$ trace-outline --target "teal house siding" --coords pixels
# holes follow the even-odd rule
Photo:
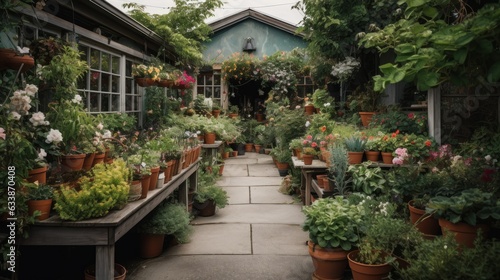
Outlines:
[[[204,62],[219,63],[230,57],[234,53],[241,53],[248,37],[252,37],[255,49],[252,54],[260,58],[276,53],[278,51],[290,51],[296,48],[306,48],[307,43],[301,35],[295,33],[296,27],[292,25],[267,16],[250,9],[211,24],[214,31],[210,42],[205,43],[205,49],[203,53]]]

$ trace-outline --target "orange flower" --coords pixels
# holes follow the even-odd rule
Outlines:
[[[426,140],[425,142],[425,146],[430,147],[432,144],[433,143],[429,140]]]
[[[321,132],[325,132],[327,128],[325,125],[320,128]]]

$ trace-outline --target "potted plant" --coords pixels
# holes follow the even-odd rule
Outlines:
[[[364,153],[366,142],[366,140],[357,135],[353,135],[349,137],[347,137],[344,141],[344,143],[348,152],[349,162],[349,164],[358,164],[362,162],[362,160]]]
[[[301,155],[303,144],[303,139],[301,138],[294,138],[296,139],[292,139],[289,143],[289,147],[292,151],[293,152],[293,156],[296,156],[300,161],[302,158],[302,153]]]
[[[142,220],[137,226],[137,231],[141,234],[140,238],[141,246],[141,257],[146,258],[151,258],[159,256],[163,250],[163,244],[165,240],[165,235],[170,235],[180,243],[187,243],[192,232],[192,227],[190,224],[190,215],[187,211],[185,206],[180,204],[167,201],[164,201]]]
[[[317,89],[313,92],[312,97],[312,102],[314,106],[317,110],[321,108],[325,107],[325,104],[332,104],[334,100],[332,96],[330,94],[327,89],[321,88],[322,89]]]
[[[349,108],[352,110],[358,111],[362,121],[362,125],[367,128],[370,123],[371,119],[377,110],[379,101],[382,96],[382,91],[375,91],[374,88],[373,81],[370,82],[359,87],[349,96],[348,100],[349,104]]]
[[[284,147],[284,145],[280,143],[276,147],[272,148],[270,154],[276,162],[276,163],[280,176],[283,177],[287,175],[290,168],[290,163],[292,155],[291,151],[287,148],[289,147]]]
[[[140,64],[133,64],[132,67],[132,75],[134,78],[137,84],[142,87],[146,87],[154,85],[159,79],[159,75],[162,69],[163,68],[159,66]]]
[[[489,229],[489,220],[500,220],[500,203],[494,195],[490,192],[484,191],[478,188],[472,188],[461,191],[451,196],[437,196],[430,199],[428,203],[426,212],[434,215],[439,219],[439,223],[444,234],[448,232],[453,232],[458,243],[467,247],[474,247],[474,241],[477,237],[480,229],[483,236],[487,236]]]
[[[29,215],[34,215],[37,220],[44,220],[48,218],[50,214],[54,193],[52,186],[36,182],[35,183],[25,184],[25,186],[27,189],[27,199],[28,211]]]
[[[216,118],[218,118],[221,112],[221,107],[219,103],[218,102],[214,102],[212,105],[212,115]]]
[[[347,254],[356,247],[359,239],[358,231],[361,224],[363,214],[362,209],[353,203],[351,203],[349,199],[338,196],[324,198],[317,200],[310,206],[304,206],[302,211],[305,215],[305,220],[302,225],[302,229],[309,232],[309,238],[308,245],[315,269],[313,276],[319,279],[342,279],[345,271],[348,265],[347,258]]]
[[[380,151],[379,144],[378,146],[380,137],[376,136],[369,136],[365,144],[365,152],[366,158],[368,161],[377,162],[379,161]]]
[[[129,176],[130,172],[125,161],[118,159],[109,164],[99,164],[92,168],[89,174],[79,179],[77,188],[62,184],[60,191],[55,193],[55,203],[54,208],[61,219],[74,221],[100,217],[104,216],[112,209],[121,208],[127,203],[129,191]]]
[[[231,105],[228,110],[229,114],[228,115],[229,117],[234,119],[238,117],[239,113],[239,107],[236,105]]]
[[[196,203],[194,204],[195,208],[199,210],[198,216],[199,215],[203,217],[213,216],[217,207],[219,208],[223,208],[227,205],[228,201],[228,196],[226,191],[219,187],[211,184],[212,185],[207,185],[199,187],[194,198]]]
[[[411,251],[418,243],[422,242],[422,236],[412,225],[405,221],[394,216],[395,206],[387,202],[382,202],[373,199],[362,203],[367,214],[363,220],[363,226],[362,234],[357,245],[357,249],[348,254],[349,265],[355,280],[363,279],[368,275],[374,279],[385,279],[393,269],[393,266],[403,264],[399,259],[403,256],[403,252]]]
[[[172,74],[164,70],[162,70],[158,75],[158,80],[156,84],[161,87],[170,87],[174,85],[174,81],[173,76]]]
[[[311,165],[313,161],[313,158],[319,154],[319,151],[312,147],[304,147],[302,150],[302,156],[304,164],[305,165]]]
[[[60,38],[50,37],[47,38],[40,38],[32,41],[29,47],[34,58],[36,63],[42,65],[42,66],[49,65],[53,57],[60,55],[63,51],[65,46],[71,46]]]
[[[378,166],[375,167],[369,166],[373,163],[369,162],[364,162],[358,165],[349,165],[348,171],[351,176],[352,180],[352,191],[356,192],[360,192],[364,193],[368,195],[375,194],[381,194],[385,188],[386,180],[384,175],[384,171]]]

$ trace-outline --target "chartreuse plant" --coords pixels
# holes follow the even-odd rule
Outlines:
[[[98,164],[91,170],[90,175],[80,178],[80,192],[71,187],[63,185],[60,193],[56,192],[55,198],[56,202],[54,207],[61,219],[74,221],[105,216],[111,209],[121,207],[127,203],[129,188],[129,170],[125,161],[118,159],[111,164]]]
[[[302,210],[306,218],[304,223],[302,229],[309,232],[309,237],[312,242],[324,248],[341,248],[347,251],[355,247],[359,239],[358,228],[362,221],[363,214],[362,207],[352,203],[347,199],[340,196],[335,197],[330,197],[317,200],[310,206],[305,206]]]
[[[369,162],[363,162],[362,164],[352,165],[349,166],[348,171],[351,175],[352,181],[352,190],[358,192],[362,192],[369,195],[373,193],[379,193],[384,190],[384,188],[386,181],[383,170],[379,167],[369,167],[373,163],[368,161]]]

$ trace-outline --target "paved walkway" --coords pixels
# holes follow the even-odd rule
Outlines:
[[[309,235],[301,229],[300,225],[304,220],[304,216],[301,212],[301,204],[291,197],[277,192],[282,180],[270,156],[256,153],[246,153],[245,155],[227,159],[225,163],[224,174],[217,183],[229,193],[229,205],[222,209],[218,209],[214,217],[198,217],[193,221],[194,231],[190,243],[178,245],[168,249],[159,257],[141,262],[136,268],[129,272],[127,280],[193,279],[200,280],[295,279],[299,280],[310,279],[314,269],[305,242]]]

